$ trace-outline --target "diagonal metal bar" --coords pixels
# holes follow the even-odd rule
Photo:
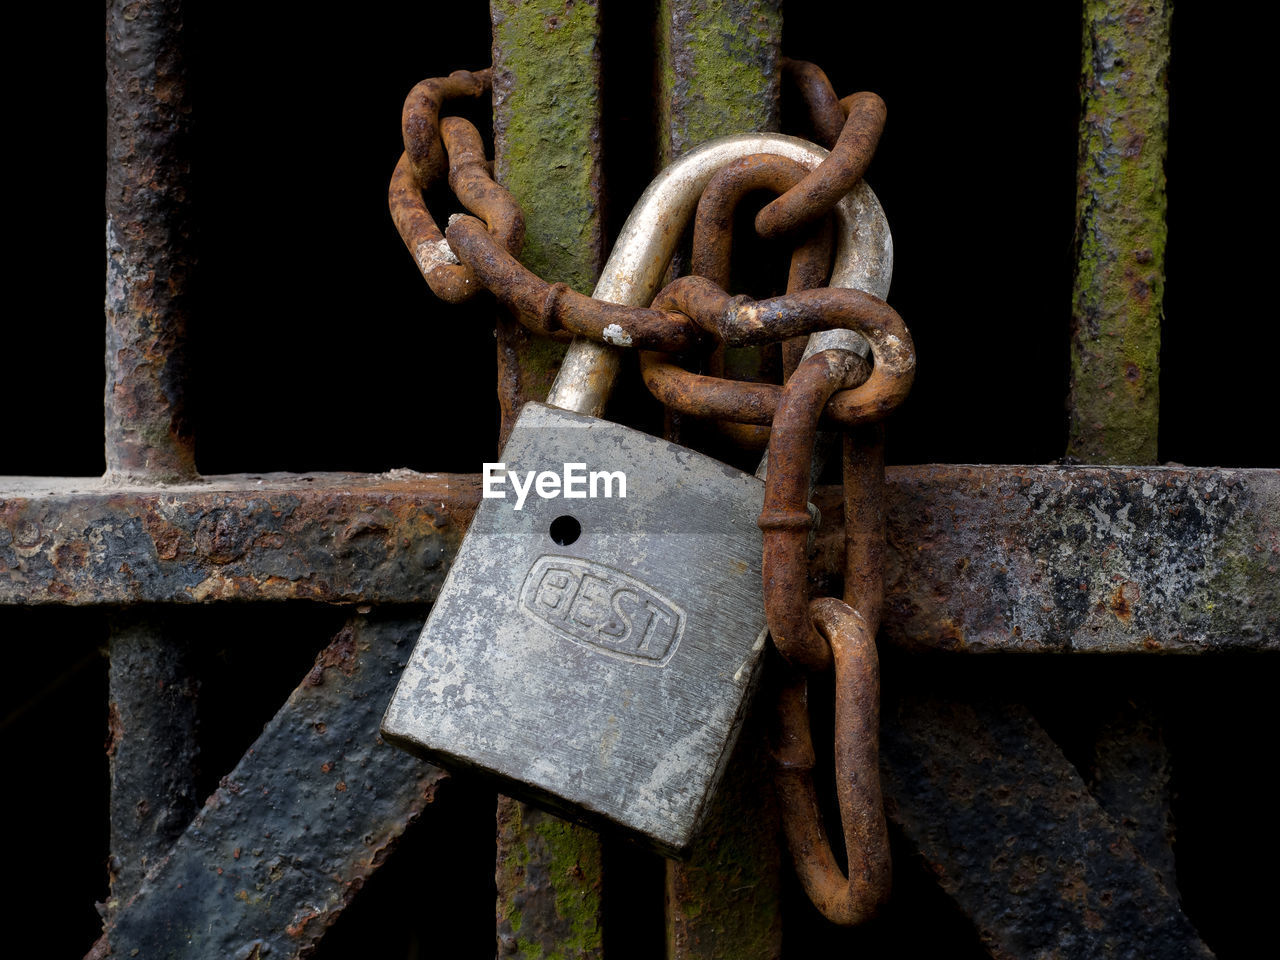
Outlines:
[[[249,960],[306,956],[367,880],[387,858],[408,826],[431,805],[446,773],[382,742],[377,732],[381,714],[422,622],[420,617],[381,620],[352,619],[317,657],[315,665],[160,863],[151,870],[135,896],[119,907],[90,958],[184,956]]]
[[[1280,649],[1280,471],[1268,469],[934,466],[888,468],[885,638],[906,647],[975,652],[1197,653]],[[92,480],[0,478],[0,604],[186,603],[219,600],[304,599],[349,603],[430,602],[481,494],[477,475],[428,475],[406,472],[394,475],[321,474],[214,477],[193,485],[121,489]],[[838,492],[824,487],[815,497],[826,518],[815,548],[815,570],[835,577],[843,556]]]
[[[880,744],[888,811],[949,894],[974,923],[991,955],[1001,960],[1045,956],[1084,960],[1105,956],[1212,958],[1172,894],[1119,828],[1095,802],[1075,770],[1023,705],[1008,702],[966,701],[966,692],[955,689],[926,698],[914,693],[886,706]]]
[[[601,103],[601,11],[597,0],[490,0],[493,43],[495,174],[524,210],[526,231],[521,261],[536,274],[565,283],[581,293],[590,293],[602,262]],[[497,861],[497,936],[500,957],[598,958],[602,951],[602,848],[599,834],[504,796],[499,799]],[[504,312],[497,324],[501,447],[525,401],[545,399],[565,351],[565,343],[533,335]]]

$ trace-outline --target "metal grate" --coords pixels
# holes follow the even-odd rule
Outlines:
[[[1250,38],[1204,5],[1180,5],[1171,36],[1167,277],[1159,354],[1137,374],[1161,380],[1158,413],[1116,415],[1157,434],[1159,459],[1210,466],[1061,467],[1067,428],[1079,107],[1080,9],[915,11],[747,1],[728,15],[695,0],[613,6],[494,0],[495,43],[541,114],[571,64],[565,30],[598,45],[603,237],[608,242],[679,121],[716,134],[747,122],[743,83],[722,76],[768,62],[775,45],[825,66],[839,91],[875,88],[890,105],[889,131],[869,176],[894,225],[898,270],[890,298],[910,323],[923,361],[915,394],[890,428],[890,463],[945,465],[890,468],[890,609],[885,635],[885,779],[895,826],[896,892],[883,920],[858,932],[825,927],[786,880],[727,897],[725,881],[769,844],[682,873],[623,845],[505,806],[495,850],[494,795],[359,739],[438,584],[476,499],[475,466],[488,456],[499,418],[489,308],[447,309],[430,299],[387,220],[381,192],[396,156],[400,98],[417,79],[489,62],[490,10],[475,2],[444,13],[384,5],[344,17],[256,11],[251,25],[212,7],[188,11],[183,37],[189,102],[154,137],[191,122],[173,171],[196,258],[182,310],[150,313],[187,351],[186,371],[170,379],[140,369],[137,389],[108,394],[109,422],[144,428],[142,444],[108,438],[113,477],[101,481],[100,184],[78,169],[101,149],[96,66],[57,71],[51,97],[19,103],[23,143],[58,145],[17,182],[55,182],[70,211],[50,219],[44,191],[14,191],[34,226],[20,260],[61,305],[54,325],[29,306],[6,334],[11,436],[0,457],[0,476],[0,636],[11,639],[0,732],[15,777],[5,802],[28,892],[13,899],[17,919],[56,888],[68,920],[41,935],[51,955],[84,953],[100,931],[92,901],[102,900],[116,955],[160,955],[180,942],[196,956],[345,956],[492,955],[494,896],[511,956],[772,956],[859,949],[869,956],[1100,956],[1108,949],[1151,956],[1250,956],[1263,934],[1266,869],[1280,842],[1263,808],[1258,755],[1274,735],[1279,480],[1266,352],[1251,345],[1262,251],[1230,236],[1252,218],[1261,169],[1225,132],[1252,129]],[[565,218],[548,204],[537,150],[499,133],[511,177],[527,177],[530,230],[552,243]],[[143,205],[132,222],[161,236],[150,254],[122,244],[116,272],[182,265],[166,217]],[[82,64],[98,64],[99,26],[44,23],[28,32],[61,37]],[[177,3],[112,5],[109,33],[130,36]],[[652,51],[666,51],[677,81],[654,112]],[[637,395],[622,397],[617,415],[652,422],[655,410]],[[1130,27],[1162,16],[1155,5],[1114,7]],[[146,311],[120,300],[121,324],[136,331]],[[110,736],[115,787],[108,796],[101,743]],[[665,948],[663,882],[678,929]],[[1157,150],[1158,131],[1146,129],[1127,149]],[[533,371],[534,347],[519,346],[517,369]],[[189,430],[165,425],[184,399]],[[107,893],[108,819],[116,887]],[[125,171],[113,138],[109,178]]]

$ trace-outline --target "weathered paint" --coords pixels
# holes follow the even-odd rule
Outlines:
[[[1138,5],[1118,0],[1086,0],[1084,7],[1082,102],[1077,197],[1076,270],[1072,309],[1071,378],[1069,398],[1069,455],[1083,462],[1129,464],[1157,461],[1160,329],[1167,230],[1164,163],[1167,147],[1168,107],[1167,82],[1171,4],[1166,0]]]
[[[591,293],[602,256],[602,229],[600,55],[600,18],[597,0],[492,0],[495,175],[524,211],[526,233],[520,261],[533,272],[551,282],[562,282],[582,293]],[[524,401],[545,399],[565,349],[564,343],[532,335],[505,317],[498,326],[499,387],[503,439]]]
[[[495,175],[524,211],[526,232],[521,262],[536,274],[552,282],[562,282],[581,293],[591,293],[602,258],[601,111],[600,11],[597,0],[492,0]],[[565,824],[553,829],[554,818],[525,806],[498,831],[498,906],[500,945],[509,957],[600,957],[600,839],[592,832]],[[498,321],[498,388],[502,420],[499,443],[504,443],[525,401],[546,399],[567,345],[534,335],[505,315]],[[519,916],[536,904],[541,905],[513,941],[502,936],[512,916]],[[502,867],[511,858],[522,861],[519,875]],[[577,866],[571,875],[556,868],[568,860]],[[541,833],[531,834],[525,824],[541,823]],[[547,891],[535,889],[545,880]]]
[[[1272,469],[938,466],[887,468],[888,534],[883,638],[898,645],[971,652],[1192,653],[1280,648],[1280,471]],[[94,480],[0,478],[0,604],[77,604],[307,599],[341,603],[428,602],[433,598],[480,496],[479,476],[404,473],[389,475],[336,474],[211,477],[196,485],[122,488]],[[821,487],[814,497],[825,519],[814,546],[815,589],[831,593],[844,556],[840,491]]]
[[[599,911],[602,869],[600,840],[594,832],[507,797],[498,798],[498,848],[506,853],[497,863],[497,889],[507,894],[499,897],[497,913],[497,948],[499,957],[538,957],[542,960],[574,960],[601,956],[602,934]]]
[[[777,130],[780,77],[778,62],[782,25],[781,0],[744,0],[730,3],[723,0],[660,0],[658,28],[660,141],[661,160],[664,165],[707,140],[730,134]]]
[[[887,811],[939,882],[973,923],[992,957],[1002,960],[1042,957],[1083,960],[1106,956],[1212,958],[1171,892],[1089,793],[1080,775],[1022,704],[979,698],[953,681],[885,700],[881,738],[881,754]]]
[[[317,657],[315,664],[234,769],[228,773],[163,861],[155,865],[133,898],[119,907],[90,957],[151,957],[292,958],[310,955],[331,924],[395,848],[405,829],[432,806],[447,774],[383,742],[377,734],[383,708],[421,622],[419,617],[379,619],[354,618]]]
[[[181,0],[144,0],[131,3],[112,2],[107,8],[106,339],[106,456],[108,473],[171,480],[195,476],[194,443],[185,414],[182,394],[188,282],[193,261],[189,182],[190,107],[183,70]]]

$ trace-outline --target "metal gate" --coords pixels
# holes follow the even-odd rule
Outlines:
[[[85,282],[39,268],[78,309],[55,330],[30,316],[9,331],[10,437],[0,476],[0,631],[11,651],[0,731],[12,774],[5,811],[18,833],[13,924],[51,898],[68,914],[64,929],[41,931],[50,955],[233,957],[491,955],[548,957],[792,957],[858,949],[868,956],[1249,957],[1265,932],[1277,835],[1264,793],[1280,618],[1280,493],[1267,356],[1252,344],[1249,280],[1263,256],[1228,239],[1251,215],[1252,161],[1217,138],[1248,121],[1247,73],[1224,102],[1214,69],[1237,63],[1211,10],[1095,0],[1029,16],[1020,5],[920,13],[773,0],[656,0],[624,7],[576,0],[493,0],[443,12],[392,5],[328,15],[257,11],[253,24],[160,0],[107,6],[106,472],[94,449],[100,221],[68,171],[65,195],[94,214],[72,240],[51,232]],[[825,925],[782,871],[763,754],[747,735],[718,818],[688,865],[666,862],[408,758],[376,738],[379,714],[480,495],[476,470],[510,413],[548,387],[558,349],[499,316],[495,359],[492,305],[449,308],[432,300],[399,246],[380,196],[398,153],[399,100],[417,79],[493,63],[496,170],[526,211],[528,266],[587,292],[609,241],[656,166],[712,136],[762,128],[809,134],[777,70],[779,51],[823,64],[839,92],[873,88],[889,102],[889,128],[869,176],[894,226],[898,269],[889,299],[910,323],[921,360],[915,395],[890,424],[889,463],[889,467],[882,754],[896,865],[894,897],[878,921],[851,931]],[[838,497],[826,488],[815,564],[837,577]],[[48,110],[50,136],[100,121],[95,99],[79,113]],[[651,425],[660,413],[637,389],[617,402],[615,415]],[[488,122],[489,103],[459,107]]]

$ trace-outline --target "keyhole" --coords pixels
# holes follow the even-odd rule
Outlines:
[[[568,515],[563,515],[553,520],[550,526],[550,535],[554,542],[561,546],[567,546],[574,543],[579,537],[581,533],[581,525],[577,519]]]

